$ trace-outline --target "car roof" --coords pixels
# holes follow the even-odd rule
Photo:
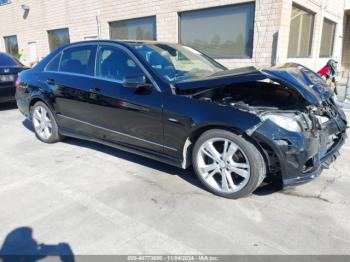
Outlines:
[[[74,42],[66,45],[65,47],[67,47],[81,44],[92,43],[98,44],[101,43],[113,43],[120,44],[125,46],[129,46],[132,44],[173,44],[173,45],[178,43],[172,43],[163,41],[149,40],[125,40],[121,39],[115,40],[99,39],[101,40],[89,40]]]
[[[15,57],[10,54],[4,52],[0,52],[0,59],[5,59],[5,61],[9,61],[11,60],[18,66],[23,66],[23,64]],[[11,65],[9,66],[13,66],[15,65]]]
[[[12,57],[10,54],[3,52],[0,51],[0,56],[5,56],[13,58]]]

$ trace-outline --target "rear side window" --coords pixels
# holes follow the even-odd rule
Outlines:
[[[46,71],[52,71],[57,72],[59,68],[60,59],[61,57],[61,53],[60,53],[54,57],[55,58],[51,60],[46,67]]]
[[[60,70],[58,71],[64,72],[81,74],[88,75],[94,75],[94,65],[96,49],[96,46],[90,45],[86,45],[88,46],[83,46],[73,47],[65,50],[63,53],[60,65]]]
[[[132,77],[136,77],[144,74],[136,63],[132,60],[128,54],[121,50],[117,48],[109,46],[100,46],[97,53],[96,76],[100,77],[105,79],[114,80],[121,82],[125,80],[125,78]]]

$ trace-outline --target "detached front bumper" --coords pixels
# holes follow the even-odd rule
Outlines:
[[[276,125],[270,121],[266,121],[255,131],[254,136],[263,147],[268,161],[269,170],[279,170],[282,180],[284,186],[290,186],[305,183],[319,176],[324,168],[328,168],[331,163],[336,159],[339,154],[339,150],[344,143],[347,136],[346,134],[347,122],[344,114],[341,110],[338,115],[324,124],[321,130],[312,131],[308,131],[301,133],[290,132]]]

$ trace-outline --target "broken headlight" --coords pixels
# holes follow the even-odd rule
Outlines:
[[[278,114],[267,114],[263,116],[262,117],[263,120],[267,120],[267,119],[271,121],[282,128],[287,130],[291,132],[301,132],[302,130],[300,125],[295,114],[282,114],[284,115]]]

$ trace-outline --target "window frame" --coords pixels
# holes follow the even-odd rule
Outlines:
[[[287,59],[296,59],[298,58],[303,59],[308,58],[312,58],[312,53],[314,46],[314,40],[315,24],[315,20],[316,12],[313,11],[293,2],[292,7],[293,10],[293,7],[299,9],[312,15],[312,19],[311,34],[310,38],[309,55],[305,56],[289,56],[289,44],[291,28],[291,21],[290,19],[289,30],[288,46],[287,51]]]
[[[111,78],[106,78],[102,76],[97,76],[97,72],[98,60],[100,58],[99,53],[100,49],[108,47],[113,48],[125,54],[134,62],[136,66],[138,66],[141,71],[146,75],[142,69],[141,68],[129,54],[121,49],[115,46],[102,44],[99,44],[97,47],[96,52],[94,70],[94,74],[95,78],[100,79],[104,81],[110,81],[115,83],[122,84],[123,82],[123,81]]]
[[[93,43],[81,43],[83,44],[68,46],[61,51],[61,55],[59,63],[59,67],[57,72],[66,74],[77,75],[81,76],[94,77],[95,75],[96,58],[98,45]],[[91,73],[92,74],[87,74],[72,72],[61,71],[61,67],[62,59],[64,55],[64,52],[70,49],[82,47],[83,47],[85,46],[96,47],[95,52],[93,52],[90,54],[94,56],[94,60],[92,61],[93,65],[91,65],[92,69],[93,69]],[[88,65],[89,68],[89,62],[87,65]],[[54,60],[50,60],[50,62],[52,61]],[[90,58],[89,59],[90,61]]]
[[[97,51],[99,48],[99,46],[109,46],[114,47],[123,51],[130,56],[130,58],[134,61],[136,65],[138,65],[145,75],[151,82],[156,91],[160,92],[161,93],[162,91],[157,83],[149,72],[142,63],[135,55],[135,54],[126,47],[120,44],[116,43],[115,43],[104,42],[96,44],[98,45],[96,50],[95,61],[95,70],[94,78],[109,82],[116,83],[120,84],[120,82],[116,80],[103,78],[101,77],[96,76],[97,56]]]
[[[19,48],[18,42],[18,38],[17,35],[8,35],[3,37],[5,48],[6,53],[7,53],[17,58],[18,58],[19,54],[18,52],[20,51]],[[16,39],[17,50],[17,54],[13,54],[9,52],[8,51],[7,43],[6,39],[8,38],[12,38],[10,37],[15,37]]]
[[[134,20],[145,19],[150,18],[154,19],[154,39],[150,40],[146,40],[144,39],[140,40],[132,39],[118,39],[121,40],[140,41],[144,40],[145,41],[157,41],[157,19],[156,15],[150,15],[152,16],[147,16],[131,18],[119,20],[110,21],[108,22],[109,30],[109,39],[112,40],[119,40],[117,39],[113,39],[111,38],[112,34],[112,29],[111,24],[119,22],[129,21]],[[152,37],[153,39],[153,36]]]
[[[178,28],[178,36],[177,40],[179,44],[186,46],[185,44],[181,43],[181,30],[182,32],[181,25],[181,15],[185,13],[192,12],[203,11],[228,7],[240,6],[245,5],[249,5],[253,4],[254,6],[253,27],[253,34],[251,42],[252,43],[251,54],[247,55],[235,56],[212,56],[202,52],[203,51],[199,50],[198,51],[211,58],[216,59],[252,59],[254,55],[254,49],[255,29],[255,18],[256,5],[255,1],[250,1],[248,2],[238,3],[226,5],[210,7],[181,11],[177,12],[178,20],[177,18]],[[198,49],[191,47],[192,48],[196,50]]]
[[[49,48],[50,52],[54,51],[55,50],[61,46],[56,47],[53,49],[51,49],[50,40],[50,33],[58,30],[67,30],[68,34],[69,41],[68,45],[69,44],[71,43],[70,36],[70,32],[69,27],[63,27],[65,28],[60,28],[52,29],[45,31],[47,32],[48,40]]]
[[[51,59],[47,63],[44,68],[42,72],[47,72],[61,74],[66,74],[86,77],[120,84],[120,82],[116,80],[103,78],[96,76],[97,57],[98,51],[100,46],[109,46],[114,47],[123,51],[130,56],[130,57],[140,68],[145,75],[151,82],[155,90],[161,93],[162,91],[157,83],[139,59],[129,49],[122,45],[117,43],[102,42],[97,42],[93,43],[85,43],[73,44],[69,45],[61,50]],[[84,46],[89,45],[96,46],[95,57],[93,69],[93,75],[90,75],[75,73],[59,71],[53,71],[47,70],[47,66],[59,55],[61,56],[60,59],[59,68],[60,70],[61,59],[62,61],[63,52],[67,49],[80,46]]]
[[[334,48],[336,33],[337,28],[338,24],[332,20],[325,17],[324,16],[323,20],[321,36],[320,48],[319,53],[319,58],[331,58],[333,56],[334,52]],[[332,39],[331,48],[331,52],[329,56],[327,56],[321,55],[322,38],[323,34],[324,26],[325,21],[327,21],[333,24],[334,24],[334,33]]]

